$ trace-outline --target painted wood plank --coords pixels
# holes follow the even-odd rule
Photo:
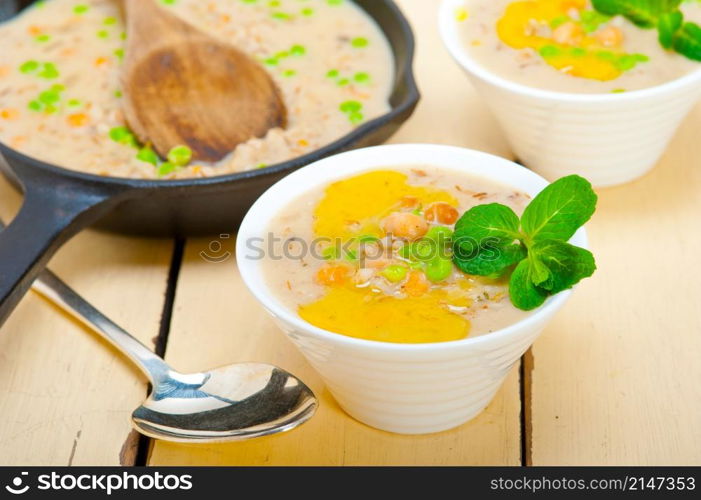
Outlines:
[[[532,439],[529,461],[535,465],[636,465],[701,465],[701,316],[701,274],[699,263],[701,244],[701,159],[698,148],[701,113],[700,105],[686,122],[660,165],[647,176],[629,185],[601,190],[598,213],[588,227],[592,246],[600,267],[594,278],[577,289],[571,302],[533,348],[533,370],[529,372]]]

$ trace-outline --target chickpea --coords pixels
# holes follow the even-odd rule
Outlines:
[[[621,46],[624,40],[624,36],[622,30],[614,26],[609,26],[597,32],[595,36],[598,41],[605,47],[612,48]]]
[[[431,205],[426,211],[425,216],[426,220],[433,222],[436,221],[441,223],[450,225],[455,223],[459,216],[459,211],[447,203],[439,202]]]
[[[396,212],[389,215],[384,221],[383,227],[386,232],[400,238],[404,238],[410,241],[416,240],[424,236],[428,230],[428,223],[421,217],[412,213],[402,212]]]
[[[577,24],[571,21],[564,23],[556,28],[553,32],[553,38],[557,43],[567,45],[576,45],[583,39],[583,32],[581,27]]]

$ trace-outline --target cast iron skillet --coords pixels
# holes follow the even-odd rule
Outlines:
[[[57,249],[77,232],[91,225],[113,231],[146,236],[187,236],[229,232],[236,229],[249,207],[267,188],[292,171],[327,156],[349,149],[382,143],[391,136],[412,113],[419,99],[419,94],[412,72],[414,40],[410,25],[392,0],[354,0],[376,20],[391,44],[395,59],[395,82],[390,101],[392,108],[390,112],[365,124],[343,138],[310,154],[264,169],[205,179],[158,181],[102,177],[69,170],[30,158],[0,143],[0,169],[13,184],[24,193],[24,202],[18,214],[6,230],[0,233],[0,326]],[[15,2],[26,6],[31,1]]]

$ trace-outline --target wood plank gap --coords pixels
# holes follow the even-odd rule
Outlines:
[[[183,258],[185,245],[185,239],[177,237],[174,243],[173,253],[169,270],[164,302],[160,325],[158,334],[154,342],[155,346],[154,350],[157,355],[164,357],[170,332],[177,288],[178,281],[183,262]],[[140,434],[134,464],[136,466],[145,466],[147,465],[152,443],[152,439]],[[149,383],[149,393],[152,389]]]
[[[521,430],[521,466],[532,466],[532,432],[533,428],[532,423],[532,374],[534,366],[534,358],[531,347],[522,357],[520,364],[520,378],[519,376],[521,409],[520,416]]]

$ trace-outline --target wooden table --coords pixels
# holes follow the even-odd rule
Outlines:
[[[599,211],[588,227],[600,268],[596,276],[585,283],[510,376],[490,406],[479,417],[457,429],[431,436],[405,437],[370,429],[343,414],[319,379],[245,290],[232,257],[220,264],[206,262],[200,254],[218,248],[210,239],[181,242],[136,239],[87,231],[75,238],[52,260],[51,267],[84,296],[148,344],[165,343],[167,360],[184,371],[250,360],[276,363],[306,379],[321,398],[321,409],[312,421],[293,433],[240,444],[187,446],[141,440],[129,427],[129,414],[145,395],[146,381],[126,359],[38,296],[28,295],[0,333],[0,464],[291,465],[425,464],[438,465],[701,464],[701,270],[701,157],[699,153],[700,106],[685,123],[659,166],[644,178],[629,185],[600,191]],[[430,142],[461,145],[509,157],[509,149],[489,112],[443,48],[437,32],[437,1],[399,0],[416,29],[418,44],[417,74],[424,97],[419,109],[392,142]],[[21,201],[2,179],[0,183],[0,214],[8,221]],[[220,239],[221,253],[233,251],[234,236]],[[166,296],[176,294],[171,312]]]

